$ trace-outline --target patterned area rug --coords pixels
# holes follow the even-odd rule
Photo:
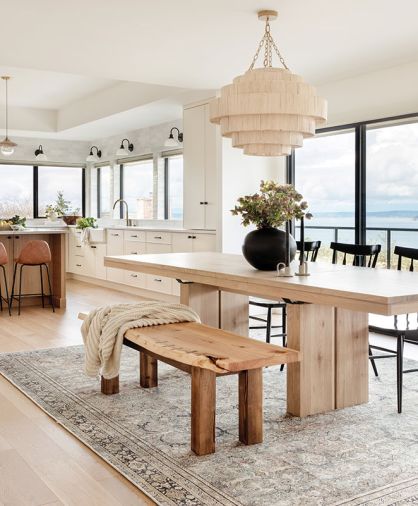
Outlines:
[[[417,375],[405,375],[404,415],[397,415],[396,408],[395,360],[379,361],[380,378],[370,377],[371,391],[369,404],[303,419],[285,417],[285,376],[277,367],[265,369],[265,440],[263,444],[246,447],[238,443],[237,376],[218,378],[217,393],[216,454],[198,458],[189,451],[190,429],[190,377],[161,363],[158,389],[142,390],[138,384],[138,354],[132,350],[124,349],[121,376],[121,393],[114,396],[101,396],[99,382],[83,375],[83,349],[74,347],[18,353],[0,354],[0,372],[57,421],[97,453],[160,505],[246,505],[376,505],[409,504],[418,502],[418,396]]]

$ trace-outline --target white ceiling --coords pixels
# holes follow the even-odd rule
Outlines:
[[[68,105],[86,96],[97,92],[117,84],[117,81],[103,78],[98,78],[69,74],[55,72],[13,67],[7,67],[0,65],[0,76],[8,75],[13,77],[9,82],[9,105],[12,107],[25,107],[51,109],[58,109]],[[5,101],[3,82],[0,82],[0,105],[4,105]]]
[[[321,84],[418,60],[418,0],[314,0],[277,0],[270,2],[254,0],[74,0],[65,3],[54,0],[14,0],[2,4],[2,19],[6,20],[0,32],[0,66],[15,68],[11,73],[15,78],[10,84],[10,106],[61,110],[73,106],[81,110],[87,99],[101,94],[125,82],[138,83],[138,96],[145,87],[159,85],[158,96],[148,100],[150,105],[167,99],[171,104],[173,98],[187,91],[199,89],[216,89],[247,69],[263,32],[263,25],[257,20],[256,11],[262,8],[279,9],[279,19],[272,24],[272,32],[290,68],[314,84]],[[52,121],[43,121],[53,133]],[[120,107],[116,114],[128,111]],[[80,119],[80,126],[89,122]]]

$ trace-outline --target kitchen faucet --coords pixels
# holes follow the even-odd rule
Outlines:
[[[129,226],[130,222],[129,217],[129,212],[128,203],[123,199],[119,199],[115,201],[113,206],[113,210],[115,209],[116,205],[120,202],[126,206],[126,226]]]

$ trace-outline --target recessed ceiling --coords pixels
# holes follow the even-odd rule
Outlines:
[[[156,120],[169,121],[179,116],[187,94],[199,91],[208,95],[248,68],[263,31],[263,24],[257,20],[256,12],[261,9],[272,8],[279,10],[278,20],[272,23],[272,33],[292,71],[301,75],[312,84],[322,84],[411,62],[418,62],[418,0],[404,0],[396,4],[391,0],[281,0],[268,3],[260,0],[178,0],[171,2],[164,0],[99,0],[60,2],[53,0],[17,0],[2,4],[2,19],[6,20],[0,32],[0,44],[3,49],[0,59],[0,72],[13,75],[10,84],[10,132],[84,139],[120,132],[125,123],[131,128],[155,124]],[[4,95],[0,90],[0,107],[4,102]]]
[[[397,3],[392,0],[282,0],[270,2],[263,0],[176,0],[170,2],[166,0],[73,0],[69,2],[58,2],[54,0],[16,0],[2,4],[2,19],[6,20],[1,29],[2,64],[116,80],[134,81],[187,88],[217,88],[248,67],[264,28],[255,15],[260,8],[276,8],[279,12],[279,18],[272,26],[272,31],[291,69],[315,83],[321,83],[417,60],[418,56],[418,2],[414,0],[403,0]]]
[[[58,109],[68,105],[84,97],[115,85],[118,81],[102,78],[98,78],[69,74],[47,71],[41,71],[33,69],[28,69],[0,66],[0,76],[7,75],[13,77],[9,82],[9,105],[12,107],[25,107],[49,109]],[[2,87],[3,83],[0,81],[0,105],[4,105],[5,101],[5,95]]]

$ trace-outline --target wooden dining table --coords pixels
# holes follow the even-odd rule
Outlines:
[[[329,264],[319,262],[309,263],[310,276],[279,277],[275,271],[258,271],[251,267],[241,255],[208,252],[204,253],[176,253],[112,256],[105,257],[105,266],[167,277],[177,279],[181,286],[180,302],[196,309],[203,323],[244,335],[248,335],[249,295],[277,301],[284,299],[287,303],[287,341],[289,347],[300,351],[301,362],[287,365],[287,410],[290,415],[302,417],[334,410],[368,402],[368,314],[392,315],[418,312],[418,273]]]

